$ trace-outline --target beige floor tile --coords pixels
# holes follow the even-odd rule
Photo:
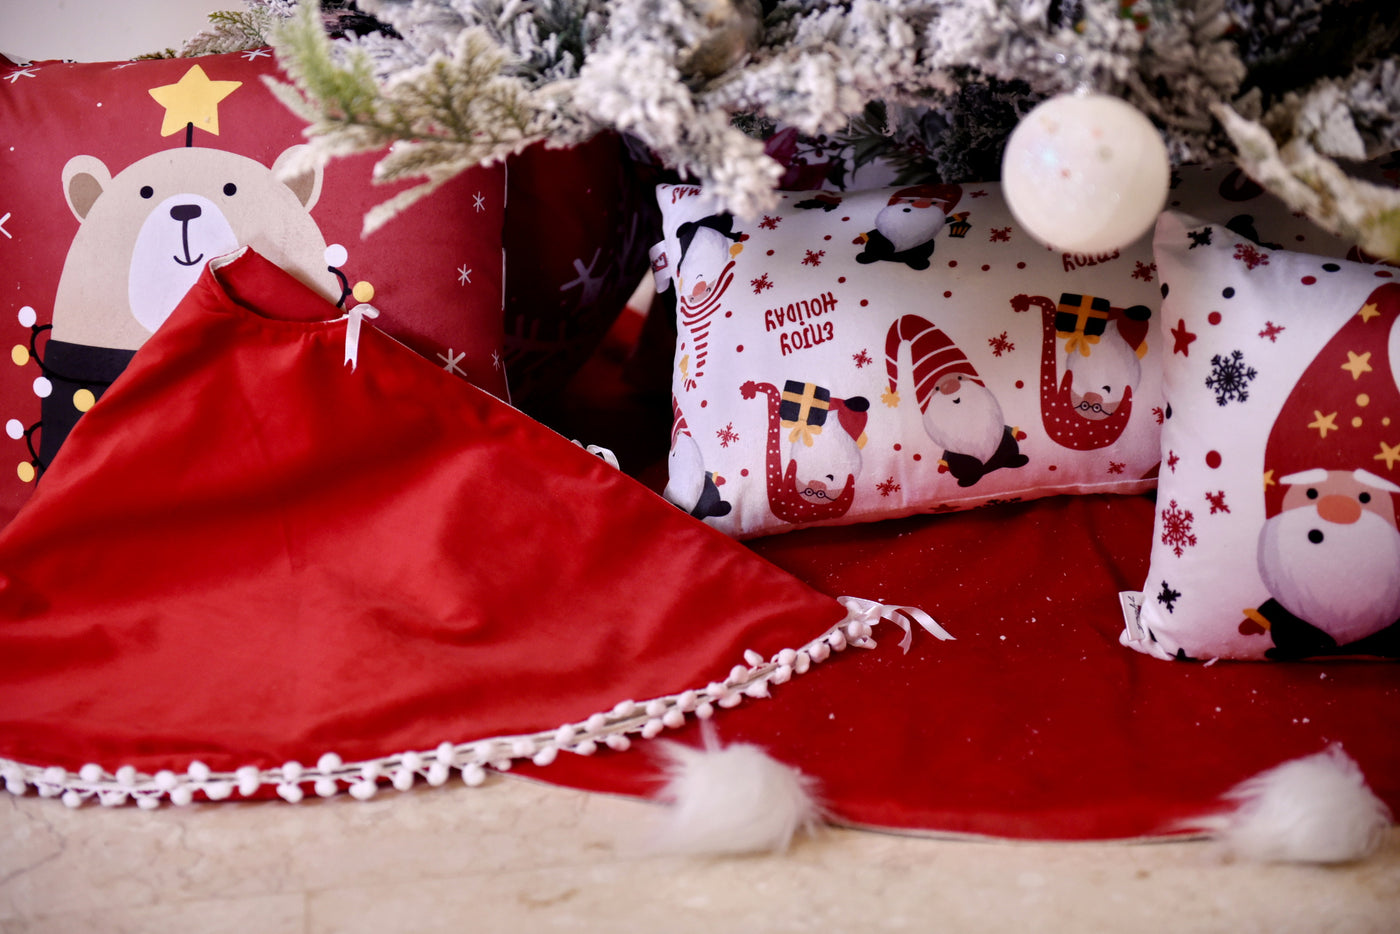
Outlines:
[[[1340,868],[1274,867],[1226,861],[1211,844],[1015,844],[924,839],[850,830],[828,830],[797,843],[786,855],[729,859],[650,857],[639,846],[656,812],[649,804],[501,778],[480,789],[456,787],[385,793],[367,804],[343,798],[302,804],[223,804],[145,812],[134,808],[69,810],[54,800],[0,798],[0,932],[49,932],[311,934],[576,931],[709,933],[716,929],[762,932],[843,931],[1004,931],[1371,932],[1400,932],[1400,831],[1393,831],[1383,851],[1362,864]]]

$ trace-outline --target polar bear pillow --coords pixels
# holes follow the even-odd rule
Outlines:
[[[1163,461],[1149,574],[1142,594],[1129,595],[1124,644],[1164,658],[1286,659],[1339,654],[1399,656],[1400,650],[1400,384],[1400,268],[1334,260],[1258,244],[1216,224],[1173,212],[1160,218],[1154,242],[1165,294],[1159,323],[1167,410],[1162,439]]]
[[[0,155],[5,201],[0,206],[0,285],[5,296],[0,318],[14,361],[0,373],[0,416],[10,435],[0,466],[0,524],[13,514],[82,412],[96,400],[199,275],[207,259],[247,243],[343,308],[367,303],[380,312],[376,324],[441,366],[500,396],[507,392],[501,358],[503,171],[471,170],[368,236],[361,236],[364,211],[392,196],[396,188],[371,184],[373,153],[294,173],[303,122],[273,98],[262,79],[279,74],[268,49],[229,55],[107,64],[47,63],[12,65],[0,58],[0,124],[10,129]]]

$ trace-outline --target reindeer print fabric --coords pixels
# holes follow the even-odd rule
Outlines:
[[[371,183],[375,153],[335,160],[321,168],[301,160],[304,122],[274,98],[263,79],[282,77],[268,49],[196,59],[86,64],[51,62],[14,65],[0,58],[0,123],[7,131],[0,162],[6,200],[0,207],[0,328],[8,338],[12,363],[0,370],[0,405],[8,436],[0,463],[0,522],[7,521],[26,499],[76,422],[102,395],[214,257],[249,245],[345,311],[363,305],[378,326],[427,358],[500,397],[507,393],[502,361],[502,235],[505,177],[501,169],[473,170],[453,180],[370,235],[362,235],[364,213],[402,188]]]
[[[1125,645],[1166,659],[1291,659],[1327,655],[1400,656],[1400,336],[1400,268],[1285,250],[1242,237],[1221,225],[1177,212],[1159,219],[1154,246],[1166,293],[1158,329],[1164,349],[1166,415],[1162,440],[1163,460],[1149,575],[1141,593],[1127,595]]]
[[[678,338],[673,379],[674,422],[668,499],[735,537],[1020,500],[1059,493],[1146,491],[1154,485],[1160,453],[1160,346],[1152,333],[1159,298],[1157,276],[1145,246],[1101,256],[1074,256],[1046,250],[1017,229],[994,184],[914,186],[856,193],[784,192],[778,209],[747,224],[713,211],[703,191],[690,186],[661,186],[665,240],[652,251],[658,289],[676,289]]]

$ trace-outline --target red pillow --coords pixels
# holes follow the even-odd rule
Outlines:
[[[364,213],[397,190],[370,182],[377,153],[334,160],[323,169],[279,179],[302,140],[303,121],[274,99],[262,79],[280,74],[268,49],[205,58],[93,64],[45,63],[12,66],[0,58],[0,125],[9,128],[7,145],[0,148],[0,176],[6,180],[0,240],[0,321],[16,364],[0,371],[0,417],[7,422],[6,469],[0,469],[0,521],[9,521],[78,418],[104,391],[198,276],[206,260],[245,244],[255,247],[343,309],[369,301],[381,312],[376,325],[439,365],[497,395],[506,394],[501,338],[503,169],[467,171],[366,238],[360,236]]]
[[[554,406],[569,379],[583,366],[627,304],[648,269],[648,249],[660,225],[654,192],[657,170],[633,156],[619,136],[607,132],[573,148],[554,148],[539,144],[508,160],[508,208],[503,232],[508,255],[504,315],[505,360],[510,379],[512,402],[528,411]]]

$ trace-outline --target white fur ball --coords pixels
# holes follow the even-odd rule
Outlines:
[[[1215,831],[1222,843],[1235,855],[1266,862],[1340,863],[1362,859],[1378,847],[1392,821],[1388,807],[1370,790],[1358,765],[1336,744],[1323,752],[1287,762],[1244,781],[1225,795],[1237,805],[1234,812],[1205,821],[1205,828]]]
[[[784,851],[798,831],[810,831],[821,821],[821,811],[813,796],[811,779],[768,755],[760,747],[743,742],[721,747],[711,728],[706,730],[704,750],[676,743],[665,743],[668,781],[659,797],[670,805],[652,843],[653,851],[694,855],[719,855]]]

